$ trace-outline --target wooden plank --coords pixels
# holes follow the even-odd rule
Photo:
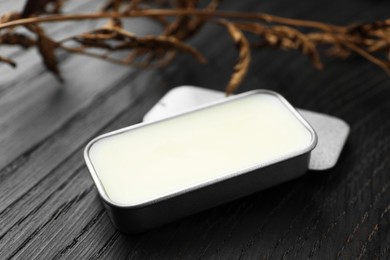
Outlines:
[[[43,74],[27,82],[23,81],[19,82],[19,91],[9,91],[4,97],[3,102],[0,101],[0,109],[3,113],[0,119],[0,126],[2,130],[0,134],[0,145],[3,156],[0,159],[0,166],[4,167],[18,156],[22,154],[32,147],[36,145],[46,137],[57,130],[78,111],[92,102],[97,96],[124,79],[132,71],[125,67],[113,66],[111,64],[94,62],[86,58],[74,57],[63,64],[63,70],[72,75],[63,86],[59,86],[50,74]],[[112,78],[106,77],[107,72],[111,74]]]
[[[325,72],[316,72],[305,58],[296,53],[283,53],[277,50],[263,50],[254,56],[250,73],[241,91],[265,86],[282,93],[296,105],[337,115],[347,120],[352,126],[351,138],[338,165],[332,170],[321,173],[310,172],[302,178],[150,231],[142,234],[126,236],[119,234],[112,226],[98,199],[82,159],[82,148],[88,140],[100,133],[139,121],[148,108],[171,86],[190,83],[222,90],[235,58],[229,39],[220,29],[210,25],[192,42],[210,58],[210,65],[200,66],[183,56],[164,72],[141,73],[137,76],[115,67],[72,58],[64,62],[65,72],[75,77],[57,98],[51,99],[48,94],[57,92],[48,86],[54,82],[47,74],[36,75],[41,70],[36,70],[19,83],[15,78],[5,95],[0,97],[0,111],[5,112],[0,118],[0,144],[8,144],[6,151],[13,162],[0,172],[0,258],[77,259],[151,259],[217,258],[221,259],[298,258],[387,258],[389,251],[390,160],[388,153],[390,149],[390,80],[379,69],[357,58],[347,62],[328,62]],[[292,0],[287,9],[284,1],[225,3],[227,9],[253,10],[259,9],[276,14],[338,22],[386,17],[390,3],[380,3],[348,1],[344,3],[323,1],[304,1]],[[98,75],[96,79],[84,79],[79,75]],[[329,12],[341,6],[347,6],[334,15]],[[208,40],[214,37],[223,44],[212,44]],[[80,69],[80,63],[92,67]],[[22,84],[31,83],[30,90]],[[23,118],[28,122],[17,122]]]
[[[0,259],[17,253],[20,246],[26,247],[27,243],[34,240],[37,230],[45,230],[50,221],[55,221],[63,207],[77,216],[67,216],[63,211],[64,219],[75,221],[80,224],[70,226],[78,228],[74,231],[80,232],[80,227],[102,210],[96,199],[96,191],[90,193],[93,187],[91,178],[87,172],[82,157],[82,151],[85,144],[85,135],[92,137],[102,130],[99,129],[124,112],[119,121],[108,128],[103,132],[138,122],[141,118],[139,112],[144,112],[154,104],[161,95],[164,89],[153,81],[157,78],[148,73],[147,79],[143,76],[133,83],[137,89],[123,88],[108,99],[95,110],[94,106],[88,109],[92,113],[86,113],[73,124],[58,133],[48,145],[36,151],[32,156],[47,158],[47,153],[55,153],[57,158],[53,158],[56,168],[49,164],[45,164],[45,169],[38,169],[30,168],[34,165],[29,165],[28,169],[22,169],[20,174],[33,171],[47,174],[40,178],[35,173],[34,175],[38,180],[22,197],[2,212],[0,220],[3,224],[1,228],[1,242],[7,241],[7,250],[1,250],[5,255],[0,255]],[[84,194],[89,206],[83,206],[86,216],[79,216],[78,202]],[[154,93],[148,96],[147,102],[141,101],[146,98],[142,95],[147,88]],[[72,136],[73,151],[67,151],[71,147],[62,147],[68,145]],[[68,222],[61,219],[54,227],[59,223],[63,223],[65,228],[69,226]],[[32,256],[33,252],[27,250],[28,254]],[[52,245],[61,248],[62,244]],[[67,232],[63,232],[63,235],[69,237]],[[23,208],[24,215],[19,212]],[[138,96],[133,95],[139,90]],[[36,244],[30,249],[35,250]],[[64,160],[59,165],[58,160]],[[66,207],[76,207],[71,210]],[[12,198],[17,197],[13,193]],[[85,122],[89,123],[87,128]],[[12,243],[12,248],[8,245]],[[132,93],[133,97],[129,98]]]

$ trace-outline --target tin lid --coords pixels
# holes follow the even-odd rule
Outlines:
[[[346,122],[336,117],[302,109],[296,109],[315,130],[318,137],[318,141],[317,145],[311,153],[311,157],[309,165],[309,170],[326,170],[332,168],[337,162],[349,134],[350,128]],[[184,112],[199,106],[222,99],[226,96],[223,92],[208,89],[192,86],[179,86],[171,90],[162,97],[157,104],[150,109],[145,115],[143,119],[144,122],[153,121]]]

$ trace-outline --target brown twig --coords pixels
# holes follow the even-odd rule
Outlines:
[[[233,40],[238,51],[238,58],[233,70],[233,72],[229,81],[226,88],[226,94],[231,95],[238,87],[244,78],[248,71],[251,58],[250,53],[250,47],[249,43],[247,39],[242,32],[234,23],[223,20],[218,20],[218,24],[224,25],[228,31],[230,35]]]

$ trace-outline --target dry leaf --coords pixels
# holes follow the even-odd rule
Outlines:
[[[189,28],[189,26],[192,20],[198,18],[196,18],[189,16],[178,16],[172,23],[168,24],[165,28],[164,34],[170,36],[174,36],[179,39],[181,40],[185,38],[185,33],[192,29],[193,31],[193,28]],[[176,0],[175,3],[175,7],[179,9],[193,9],[197,6],[199,1],[197,0]]]
[[[15,20],[20,19],[20,14],[15,12],[8,12],[0,16],[0,24],[10,22]]]
[[[160,64],[166,64],[166,62],[159,62],[159,58],[164,60],[171,56],[173,52],[179,52],[191,54],[194,57],[200,62],[203,63],[208,62],[201,53],[193,47],[180,41],[174,37],[162,35],[138,37],[131,33],[117,26],[105,26],[105,27],[97,30],[67,39],[67,41],[72,40],[78,42],[84,50],[88,48],[98,48],[105,49],[109,51],[127,50],[132,51],[131,55],[127,57],[123,60],[118,62],[125,64],[129,64],[130,62],[134,62],[136,57],[148,54],[150,57],[154,58],[144,65],[138,64],[138,66],[148,66],[153,60]]]
[[[13,61],[11,59],[5,58],[0,56],[0,62],[5,63],[6,63],[14,68],[16,68],[17,64]]]
[[[10,32],[3,35],[0,35],[0,44],[11,45],[18,45],[24,48],[28,48],[34,46],[36,43],[36,41],[31,38],[30,37],[23,34],[17,33],[10,31]]]
[[[189,38],[195,34],[204,24],[204,19],[194,16],[179,16],[173,23],[166,25],[164,33],[166,35],[173,36],[180,40],[184,40]],[[212,12],[216,10],[220,4],[221,0],[213,0],[206,6],[205,10]],[[199,1],[181,1],[183,2],[179,8],[194,9],[197,5]]]
[[[322,69],[323,68],[318,51],[317,52],[316,46],[309,37],[299,31],[289,27],[283,26],[266,26],[255,23],[234,23],[238,28],[244,31],[252,33],[262,38],[264,40],[261,42],[252,46],[259,47],[263,47],[268,46],[273,47],[277,47],[284,50],[298,50],[309,57],[314,67],[318,69]]]
[[[228,95],[232,94],[237,88],[240,85],[248,71],[251,58],[250,53],[250,48],[249,43],[247,39],[241,31],[232,23],[225,20],[219,20],[218,23],[226,27],[231,37],[234,41],[236,47],[239,53],[237,61],[230,79],[225,90]]]
[[[323,68],[320,57],[315,45],[310,40],[306,35],[295,29],[284,26],[273,26],[272,29],[274,35],[279,37],[279,47],[286,50],[299,50],[310,58],[312,63],[315,68],[319,69]]]
[[[370,35],[378,30],[382,30],[389,29],[390,27],[390,19],[386,19],[388,20],[377,21],[370,23],[366,23],[349,26],[347,29],[347,33],[352,35],[356,35],[356,34],[361,36],[364,35]]]

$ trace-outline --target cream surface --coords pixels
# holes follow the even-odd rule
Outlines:
[[[312,144],[314,136],[277,96],[267,93],[257,93],[248,96],[205,109],[100,139],[92,144],[89,151],[90,160],[109,198],[117,204],[132,206],[137,205],[229,176],[235,172],[270,163],[283,157],[298,153]]]

